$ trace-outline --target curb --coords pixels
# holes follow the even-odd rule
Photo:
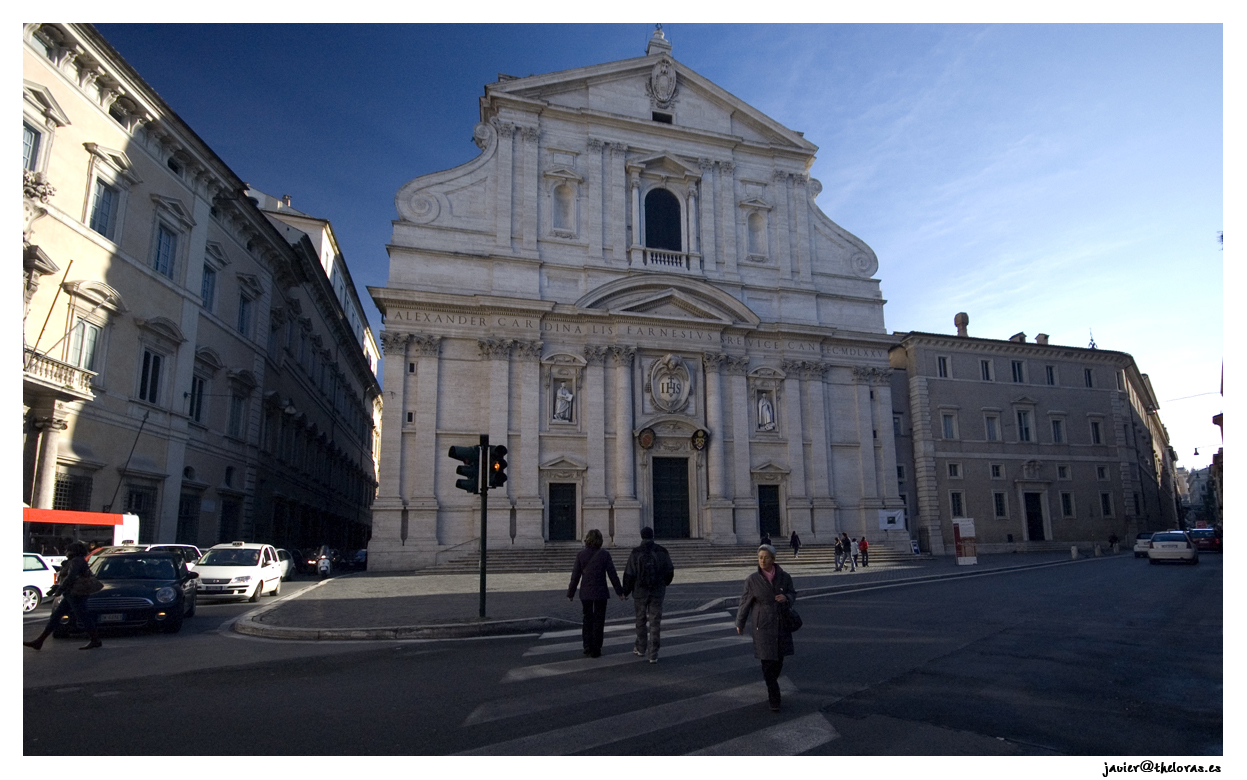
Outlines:
[[[293,599],[327,583],[326,579],[304,591],[284,597],[239,617],[231,627],[235,633],[264,638],[290,640],[378,640],[457,639],[528,634],[579,627],[579,623],[560,618],[538,617],[501,620],[476,619],[462,622],[412,626],[364,628],[319,628],[272,626],[260,622],[258,618],[273,609],[286,599]],[[801,592],[802,597],[823,596],[875,588],[925,584],[940,581],[1008,573],[1080,563],[1097,559],[1093,557],[1081,557],[1077,560],[1054,561],[978,570],[971,566],[962,571],[889,580],[867,581],[809,588]],[[725,596],[707,601],[690,613],[732,608],[739,606],[739,596]],[[1102,556],[1098,560],[1111,560],[1119,556]]]

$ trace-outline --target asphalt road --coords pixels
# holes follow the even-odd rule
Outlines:
[[[461,641],[318,643],[250,639],[228,632],[228,622],[253,605],[208,605],[176,636],[142,634],[105,638],[105,649],[80,654],[77,641],[49,641],[42,653],[25,652],[23,744],[27,755],[64,753],[66,734],[90,735],[79,750],[108,754],[522,754],[587,753],[632,754],[1013,755],[1154,756],[1219,755],[1222,750],[1222,558],[1206,554],[1199,566],[1153,566],[1128,556],[930,584],[880,587],[849,594],[798,600],[805,626],[796,637],[797,654],[784,663],[784,711],[770,713],[751,646],[737,637],[726,611],[671,619],[665,625],[659,665],[644,664],[632,655],[629,628],[610,631],[602,659],[583,657],[577,632]]]

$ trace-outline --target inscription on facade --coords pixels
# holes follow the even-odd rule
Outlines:
[[[496,315],[490,316],[416,311],[410,310],[395,309],[388,312],[386,321],[400,321],[421,324],[435,324],[474,327],[483,329],[492,328],[519,328],[532,330],[538,328],[538,320],[504,315]]]

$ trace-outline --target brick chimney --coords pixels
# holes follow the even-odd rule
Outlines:
[[[1040,334],[1036,334],[1035,343],[1043,345],[1047,345],[1049,336],[1043,333],[1038,333]]]
[[[1009,341],[1017,343],[1026,343],[1026,334],[1023,332],[1019,332],[1010,337]]]

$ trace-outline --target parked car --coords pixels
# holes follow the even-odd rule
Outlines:
[[[100,556],[120,553],[133,552],[141,552],[146,550],[146,546],[132,545],[121,545],[119,546],[101,546],[90,552],[87,557],[88,564],[92,562]]]
[[[1209,528],[1195,529],[1186,532],[1197,549],[1202,552],[1222,552],[1222,537],[1215,529]]]
[[[24,556],[23,587],[23,612],[27,613],[32,611],[40,605],[55,581],[55,569],[45,557],[39,554],[26,552]]]
[[[87,606],[99,628],[130,627],[149,627],[168,633],[176,633],[181,629],[185,618],[195,615],[197,595],[196,580],[199,574],[187,570],[179,554],[157,551],[141,551],[98,555],[90,565],[92,571],[105,587],[88,599]],[[76,621],[66,614],[53,635],[63,637],[83,629]]]
[[[1147,557],[1151,539],[1154,532],[1143,532],[1137,534],[1133,550],[1136,558]]]
[[[153,544],[146,547],[147,550],[155,550],[174,553],[180,555],[188,570],[194,571],[197,563],[202,554],[199,548],[193,545],[168,543],[170,544]]]
[[[255,603],[266,590],[273,596],[280,594],[282,578],[280,564],[275,548],[267,544],[234,541],[229,543],[216,545],[204,553],[197,566],[200,597],[244,597]]]
[[[279,548],[276,551],[281,569],[281,580],[286,581],[296,572],[296,555],[285,549]]]
[[[1174,530],[1154,533],[1149,543],[1148,555],[1149,563],[1154,564],[1164,561],[1174,561],[1198,564],[1199,560],[1199,553],[1187,533],[1183,531]]]

